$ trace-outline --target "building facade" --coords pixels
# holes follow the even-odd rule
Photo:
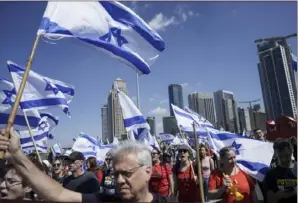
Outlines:
[[[101,111],[102,127],[102,140],[103,142],[107,142],[109,139],[109,130],[108,113],[108,105],[106,104],[102,106]]]
[[[179,131],[177,124],[177,122],[175,118],[175,116],[169,116],[167,117],[163,117],[163,132],[169,134],[176,135]]]
[[[150,133],[152,136],[156,136],[156,122],[155,117],[147,117],[147,119],[146,120],[150,127]]]
[[[214,101],[213,95],[210,93],[193,93],[188,95],[188,104],[190,109],[204,117],[209,121],[215,126],[216,124],[216,117]]]
[[[222,128],[228,131],[237,133],[241,133],[240,128],[236,102],[234,98],[233,92],[223,90],[219,90],[215,92],[214,93],[214,100],[216,113],[217,121],[217,127],[218,129]]]
[[[183,109],[184,107],[183,97],[183,93],[182,86],[178,84],[170,84],[168,87],[169,102],[170,114],[172,116],[174,116],[174,114],[173,110],[171,106],[171,104],[178,106],[178,107]]]
[[[297,111],[296,107],[297,101],[296,99],[297,95],[297,91],[295,83],[294,74],[292,67],[291,59],[290,54],[290,48],[286,40],[279,40],[277,41],[271,41],[261,44],[257,45],[259,60],[258,68],[265,109],[267,116],[267,120],[274,120],[281,116],[286,116],[293,117],[297,118]]]
[[[113,137],[117,137],[120,141],[122,139],[123,135],[126,135],[126,129],[125,129],[123,120],[122,111],[117,93],[117,88],[123,92],[127,94],[127,89],[125,81],[119,78],[117,78],[114,82],[112,86],[112,89],[109,94],[108,99],[108,112],[109,140],[110,144],[113,140]]]
[[[238,113],[240,129],[241,132],[246,131],[250,131],[252,130],[251,126],[250,111],[248,108],[238,108]]]

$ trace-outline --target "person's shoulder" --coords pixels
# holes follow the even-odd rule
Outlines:
[[[178,202],[176,197],[171,197],[161,196],[157,194],[153,194],[153,199],[152,203],[161,203],[174,202]]]
[[[215,169],[211,171],[210,176],[223,176],[223,174],[219,169]]]

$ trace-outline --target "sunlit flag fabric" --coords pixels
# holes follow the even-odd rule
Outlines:
[[[15,88],[12,82],[3,78],[0,78],[0,128],[4,128],[7,124],[8,119],[12,109],[13,104],[15,100],[16,94]],[[16,115],[14,123],[14,129],[17,130],[24,130],[28,129],[27,126],[24,116],[23,111],[19,108]],[[33,111],[29,111],[26,113],[29,123],[29,124],[32,128],[36,128],[38,125],[40,121],[40,116],[38,111],[36,110],[31,110]]]
[[[262,182],[265,175],[269,168],[273,154],[273,143],[265,142],[243,136],[228,132],[222,132],[218,131],[217,133],[211,132],[208,131],[208,136],[210,145],[214,152],[218,155],[218,153],[221,148],[229,146],[234,148],[236,153],[236,160],[240,168],[246,172],[253,177]]]
[[[41,75],[33,71],[30,71],[29,75],[22,97],[20,105],[23,110],[26,111],[29,109],[46,109],[56,107],[62,108],[63,112],[69,116],[70,114],[68,105],[72,101],[74,94],[74,87],[71,85]],[[12,62],[8,61],[7,63],[8,69],[11,75],[13,82],[15,85],[16,89],[18,89],[21,83],[24,73],[24,68]]]
[[[73,145],[72,148],[73,151],[78,151],[84,154],[85,159],[87,159],[90,157],[94,157],[96,158],[98,163],[102,163],[104,161],[106,153],[112,148],[112,146],[106,147],[101,147],[98,142],[97,139],[84,133],[80,133]]]
[[[48,3],[37,34],[41,34],[49,39],[54,38],[72,37],[83,41],[96,47],[130,66],[141,74],[150,74],[150,67],[165,47],[165,43],[155,30],[150,28],[147,23],[138,16],[135,12],[118,2],[107,1],[93,2],[48,2]]]
[[[151,134],[150,133],[150,127],[145,118],[140,111],[133,102],[125,93],[120,90],[117,90],[120,104],[122,111],[124,126],[130,137],[130,139],[134,139],[140,141],[138,142],[143,142],[149,145],[154,145],[154,141]]]
[[[56,144],[52,145],[51,150],[53,157],[55,157],[64,153],[61,152],[63,152],[62,148],[60,144],[61,143],[54,143]]]
[[[292,66],[293,70],[297,72],[297,57],[293,54],[291,52],[292,60]]]
[[[161,142],[170,143],[175,139],[175,136],[171,134],[161,133],[160,132],[159,137]]]
[[[41,152],[45,152],[46,153],[48,149],[47,143],[49,135],[50,134],[52,133],[55,128],[58,124],[59,120],[55,117],[52,115],[48,113],[41,113],[41,119],[39,124],[37,128],[31,130],[32,134],[33,137],[36,144],[37,150]],[[20,138],[21,147],[23,151],[27,154],[28,154],[35,150],[29,131],[25,131],[15,131],[19,134]]]

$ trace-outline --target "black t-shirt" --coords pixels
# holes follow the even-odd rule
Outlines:
[[[292,190],[296,190],[297,186],[297,177],[295,176],[290,168],[283,168],[279,166],[276,166],[278,167],[269,170],[264,180],[263,186],[265,195],[266,195],[268,191],[271,191],[275,193],[281,190],[287,190],[291,191]],[[296,203],[297,201],[297,195],[294,196],[289,198],[283,199],[282,199],[277,203]]]
[[[72,176],[72,175],[67,177],[63,182],[63,187],[70,190],[81,193],[94,193],[98,191],[100,191],[100,185],[98,181],[96,176],[92,172],[86,171],[85,173],[80,176],[76,177]]]
[[[87,194],[82,194],[82,202],[85,203],[92,203],[105,202],[105,195],[98,192],[99,193]],[[156,194],[153,194],[153,198],[152,203],[162,203],[173,202],[177,202],[172,198],[160,196]],[[119,198],[113,201],[117,202],[122,202],[122,201],[119,195],[118,197]]]

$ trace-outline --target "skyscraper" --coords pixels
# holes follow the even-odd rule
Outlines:
[[[215,92],[214,93],[214,100],[216,112],[217,120],[217,127],[219,128],[223,127],[226,130],[232,132],[240,133],[240,128],[236,102],[234,98],[233,92],[223,90],[219,90]]]
[[[122,112],[120,104],[117,93],[117,88],[123,92],[127,94],[127,91],[126,84],[122,79],[118,78],[113,82],[112,89],[109,94],[108,99],[108,113],[109,137],[109,141],[112,142],[113,141],[113,137],[117,137],[120,140],[122,135],[126,134],[126,131],[124,126]]]
[[[171,104],[178,106],[178,107],[183,109],[184,108],[183,99],[183,95],[182,86],[178,84],[170,84],[168,87],[169,100],[170,114],[172,116],[174,116],[174,113],[172,109]]]
[[[252,130],[251,126],[250,109],[246,108],[238,108],[239,122],[240,126],[240,130],[242,133],[245,129],[245,131],[250,131]]]
[[[109,140],[109,133],[108,118],[108,105],[106,104],[102,106],[101,110],[102,126],[102,141],[105,142],[108,140]]]
[[[163,132],[169,134],[176,135],[179,131],[177,124],[177,122],[175,118],[175,116],[166,116],[168,117],[163,117]]]
[[[264,103],[265,109],[267,116],[267,120],[274,120],[280,116],[297,117],[296,100],[297,91],[295,83],[294,75],[291,64],[290,50],[291,50],[286,40],[279,40],[275,41],[271,41],[261,44],[257,45],[260,63],[258,64],[258,68]]]
[[[152,136],[156,136],[156,124],[155,117],[147,117],[147,119],[146,120],[150,127],[150,133]]]
[[[214,125],[216,125],[216,117],[214,103],[214,99],[212,94],[206,93],[193,93],[188,95],[188,100],[189,108],[196,112],[207,119],[209,121]]]

